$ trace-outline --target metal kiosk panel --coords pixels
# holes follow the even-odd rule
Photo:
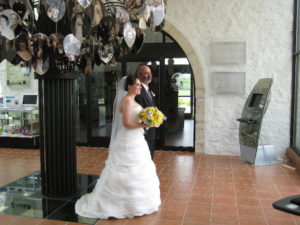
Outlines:
[[[261,127],[262,122],[265,111],[266,112],[268,105],[270,101],[271,94],[272,78],[265,78],[259,80],[254,87],[247,99],[242,112],[241,118],[237,119],[240,123],[239,130],[239,141],[240,145],[241,157],[243,161],[249,162],[254,164],[256,160],[257,156],[258,144]]]

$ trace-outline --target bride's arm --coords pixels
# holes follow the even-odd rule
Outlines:
[[[122,101],[121,105],[122,117],[123,124],[125,128],[130,129],[143,128],[147,126],[145,125],[132,120],[132,113],[134,105],[134,104],[130,99],[125,97]]]

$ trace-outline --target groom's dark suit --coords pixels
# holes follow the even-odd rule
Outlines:
[[[135,98],[136,102],[137,102],[144,108],[152,106],[156,106],[154,99],[150,91],[151,98],[149,95],[146,90],[142,84],[141,94],[136,96]],[[156,132],[155,128],[149,128],[146,133],[145,136],[145,138],[148,144],[150,151],[152,159],[153,159],[155,147],[155,142]]]

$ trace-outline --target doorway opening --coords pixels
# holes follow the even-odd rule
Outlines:
[[[163,36],[160,42],[150,43],[145,43],[141,51],[137,54],[128,55],[123,62],[113,66],[108,67],[104,65],[95,66],[93,72],[90,76],[81,75],[77,82],[77,104],[78,108],[77,115],[77,144],[81,145],[103,147],[108,147],[110,139],[112,118],[113,103],[118,82],[122,76],[129,75],[134,75],[139,64],[144,63],[148,64],[152,71],[153,79],[151,83],[151,88],[155,95],[156,106],[167,116],[167,120],[158,130],[156,144],[158,150],[168,150],[195,151],[195,91],[194,76],[189,62],[186,56],[178,44],[170,37],[166,34],[160,34]]]

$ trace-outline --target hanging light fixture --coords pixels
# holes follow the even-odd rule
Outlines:
[[[0,37],[2,40],[0,61],[7,59],[12,62],[19,63],[24,63],[24,59],[14,60],[18,54],[13,54],[16,48],[15,41],[19,35],[27,35],[26,51],[32,54],[30,61],[25,63],[31,64],[38,74],[43,75],[50,69],[63,73],[69,72],[77,66],[83,73],[90,74],[94,63],[109,65],[121,60],[129,52],[138,53],[143,46],[145,31],[149,26],[153,30],[160,30],[162,29],[166,8],[165,9],[166,0],[52,0],[2,0],[0,3]],[[7,17],[8,30],[1,22],[1,17]],[[12,15],[15,15],[18,21],[18,29],[12,26],[14,21]]]

